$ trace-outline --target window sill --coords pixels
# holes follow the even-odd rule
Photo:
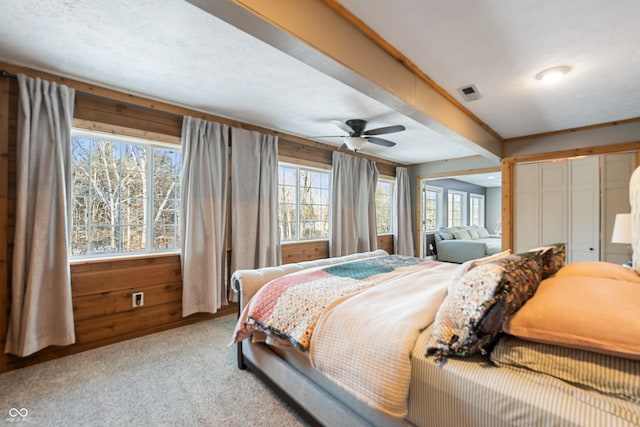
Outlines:
[[[290,241],[280,242],[281,246],[310,243],[319,242],[327,242],[330,240],[326,238],[322,238],[320,239],[316,239],[300,240]]]
[[[171,252],[153,253],[139,254],[123,255],[119,255],[100,257],[93,257],[79,258],[70,260],[69,264],[72,265],[89,264],[109,262],[115,261],[130,260],[143,259],[165,257],[169,257],[173,256],[180,255],[180,251],[173,251]]]

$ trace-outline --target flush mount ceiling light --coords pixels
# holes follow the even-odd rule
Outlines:
[[[343,141],[351,151],[357,152],[360,149],[368,142],[366,138],[362,137],[346,137]]]
[[[570,67],[566,66],[560,66],[556,67],[553,67],[540,72],[536,75],[535,78],[544,82],[555,82],[559,80],[570,71]]]

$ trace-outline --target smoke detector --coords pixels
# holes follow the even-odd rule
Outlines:
[[[470,85],[464,86],[457,89],[458,93],[467,101],[474,101],[479,99],[482,97],[474,83]]]

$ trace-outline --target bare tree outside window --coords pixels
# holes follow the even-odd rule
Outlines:
[[[178,208],[181,161],[180,149],[167,149],[144,143],[76,131],[72,133],[73,186],[73,201],[71,239],[71,256],[101,256],[134,253],[145,253],[179,248],[178,229],[179,223]]]
[[[328,238],[330,173],[312,169],[280,165],[279,170],[278,190],[279,194],[279,224],[281,241],[307,240],[324,238]]]
[[[376,208],[376,216],[377,234],[389,234],[393,232],[392,227],[392,213],[393,199],[392,201],[394,184],[392,181],[379,179],[377,183],[375,198]]]

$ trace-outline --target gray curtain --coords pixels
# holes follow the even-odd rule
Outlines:
[[[185,116],[182,129],[182,154],[183,158],[181,188],[182,193],[181,206],[181,259],[183,287],[182,315],[186,316],[198,312],[214,313],[223,305],[227,304],[226,240],[228,170],[228,153],[229,127],[225,125]]]
[[[394,217],[394,252],[400,255],[413,256],[415,255],[412,229],[410,184],[408,170],[406,167],[396,167],[396,184],[394,190],[393,204],[394,204],[392,212]]]
[[[378,176],[378,172],[375,162],[366,159],[335,151],[333,155],[332,166],[332,185],[331,230],[329,248],[331,257],[340,256],[377,249],[377,240],[375,195]]]
[[[232,128],[231,135],[232,146],[231,203],[231,242],[232,246],[231,267],[232,271],[248,268],[253,269],[281,264],[281,255],[278,224],[278,137],[242,129]]]
[[[39,79],[18,75],[20,109],[18,119],[17,164],[17,196],[15,238],[13,260],[11,313],[5,351],[20,356],[26,356],[50,345],[69,345],[75,342],[68,248],[71,213],[71,146],[70,133],[74,107],[75,89]]]

